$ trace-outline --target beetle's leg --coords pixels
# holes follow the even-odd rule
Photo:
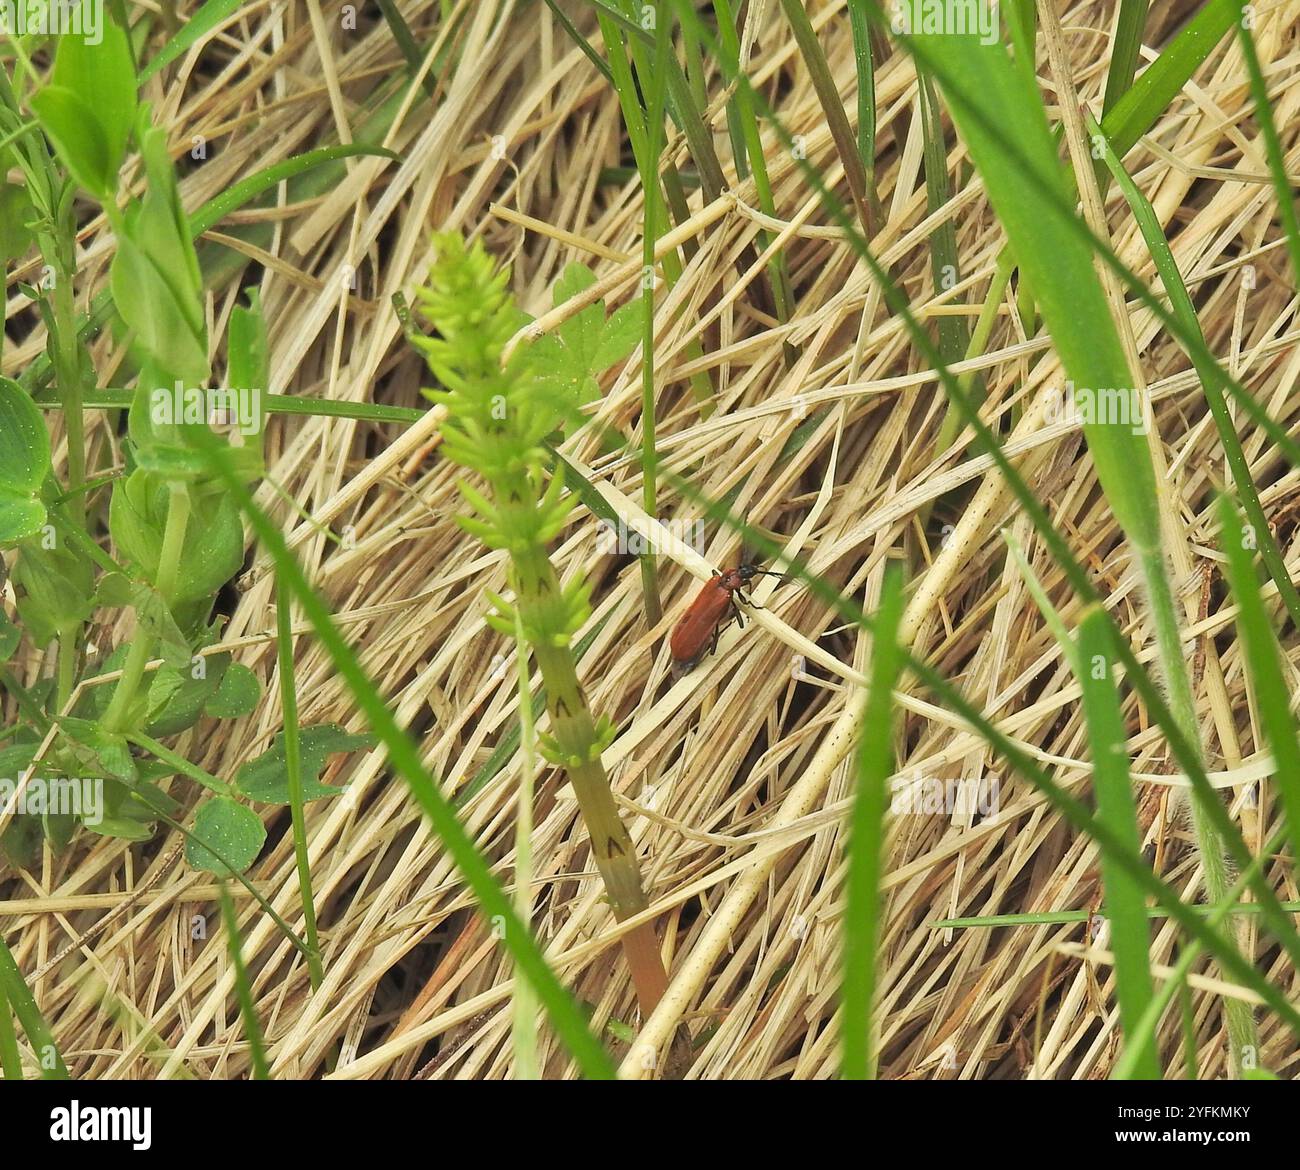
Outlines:
[[[732,600],[733,606],[737,605],[735,599],[737,596],[749,607],[756,610],[761,610],[765,608],[754,603],[751,598],[745,595],[744,593],[737,589],[734,593]]]

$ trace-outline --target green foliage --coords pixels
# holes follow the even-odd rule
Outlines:
[[[44,648],[64,629],[77,626],[89,617],[94,608],[91,565],[64,544],[33,538],[23,544],[12,574],[17,590],[17,607],[20,618],[35,645]]]
[[[628,357],[641,337],[643,308],[638,301],[630,302],[607,318],[603,298],[584,308],[564,322],[553,332],[538,338],[531,348],[535,365],[535,376],[546,388],[553,401],[563,405],[565,415],[571,415],[599,395],[598,376]],[[559,307],[597,282],[596,277],[586,266],[574,263],[567,266],[553,288],[554,304]]]
[[[372,736],[349,734],[339,725],[327,724],[300,728],[300,773],[303,778],[303,799],[309,800],[342,795],[343,789],[319,783],[319,777],[329,755],[369,748],[376,742]],[[255,759],[242,765],[235,778],[236,785],[242,793],[251,799],[269,803],[288,804],[290,799],[286,760],[285,735],[281,732],[275,736],[272,747]]]
[[[252,810],[229,797],[217,796],[201,804],[195,814],[193,834],[187,841],[186,858],[191,867],[222,875],[244,872],[252,865],[265,842],[266,830],[259,817]]]
[[[233,662],[225,671],[213,695],[206,702],[203,709],[205,715],[217,718],[237,718],[250,714],[256,707],[262,696],[262,687],[257,677],[249,668]]]
[[[54,717],[59,720],[38,771],[103,779],[106,797],[102,818],[81,818],[92,832],[133,840],[148,840],[158,819],[180,809],[153,781],[195,769],[154,741],[171,763],[137,756],[129,738],[177,735],[203,719],[248,715],[261,697],[257,678],[222,654],[200,654],[220,633],[208,621],[215,595],[240,569],[244,555],[243,523],[230,489],[214,480],[198,446],[211,432],[211,408],[235,406],[243,440],[229,447],[242,482],[260,477],[268,355],[265,325],[256,289],[231,313],[227,345],[231,385],[218,399],[211,389],[203,286],[191,223],[183,208],[164,130],[154,125],[149,105],[139,103],[132,53],[124,29],[108,21],[102,44],[90,46],[79,37],[60,38],[48,85],[29,98],[41,135],[23,132],[24,117],[9,80],[0,85],[0,131],[14,140],[6,153],[22,168],[27,185],[0,187],[0,250],[7,259],[37,244],[54,278],[32,291],[47,327],[57,398],[67,421],[69,482],[65,490],[52,476],[50,440],[41,411],[18,383],[0,378],[0,544],[18,547],[12,571],[20,624],[0,623],[0,647],[6,660],[20,652],[23,640],[54,659],[54,674],[22,692],[25,723],[15,732],[6,764],[27,768]],[[114,476],[106,517],[112,555],[104,549],[101,506],[81,450],[83,385],[96,380],[86,352],[78,343],[71,291],[75,270],[74,182],[100,203],[116,237],[109,287],[128,337],[138,377],[128,417],[127,474]],[[207,805],[200,820],[216,835],[210,843],[244,868],[255,855],[250,811],[225,798]],[[56,847],[67,843],[73,827],[70,817],[15,816],[3,843],[7,856],[26,865],[35,859],[42,835]],[[86,624],[101,610],[132,610],[134,635],[105,656],[82,654]],[[117,177],[133,139],[143,165],[144,189],[120,207]],[[114,682],[85,688],[68,714],[77,684],[109,671],[120,675]],[[246,199],[273,180],[255,176],[226,195]],[[289,160],[299,170],[321,160]],[[211,864],[199,843],[193,856]]]
[[[2,183],[0,187],[0,264],[26,253],[33,240],[33,235],[28,223],[34,211],[30,198],[25,188],[11,183]]]
[[[244,555],[243,529],[237,508],[224,490],[215,485],[185,485],[192,515],[202,516],[202,523],[188,525],[179,561],[172,602],[190,601],[211,595],[239,571]],[[110,509],[110,530],[121,554],[144,580],[157,583],[160,574],[167,516],[172,506],[171,483],[156,473],[139,468],[126,479],[115,483]]]
[[[46,510],[40,498],[40,491],[51,469],[51,455],[49,437],[39,410],[18,384],[7,378],[0,377],[0,546],[12,545],[36,534],[46,522]]]

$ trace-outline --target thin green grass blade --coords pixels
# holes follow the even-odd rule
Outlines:
[[[1198,1055],[1195,1019],[1190,990],[1184,978],[1178,985],[1178,994],[1181,1012],[1181,1030],[1185,1069],[1185,1080],[1199,1080]]]
[[[1286,169],[1285,156],[1273,114],[1267,87],[1250,27],[1248,12],[1254,6],[1244,0],[1240,6],[1240,18],[1237,23],[1238,38],[1249,75],[1256,119],[1265,144],[1267,160],[1277,198],[1279,218],[1285,233],[1292,266],[1293,281],[1300,282],[1300,226],[1297,222],[1294,190]]]
[[[1114,42],[1112,47],[1103,102],[1103,117],[1113,109],[1120,98],[1131,89],[1139,57],[1141,43],[1149,6],[1149,0],[1121,0]]]
[[[270,1076],[261,1026],[257,1017],[251,984],[242,951],[242,946],[234,905],[224,880],[218,882],[218,888],[221,910],[232,965],[236,995],[247,1041],[254,1080],[268,1080]]]
[[[139,72],[138,79],[140,86],[177,59],[202,39],[210,34],[239,10],[244,0],[207,0],[176,33],[158,53]]]
[[[320,165],[349,157],[362,156],[380,157],[399,162],[399,156],[387,148],[359,143],[353,143],[320,148],[300,154],[265,168],[234,184],[209,201],[189,218],[190,229],[193,237],[199,236],[217,224],[220,220],[259,195],[279,184]]]
[[[934,920],[927,924],[930,930],[1033,926],[1038,925],[1062,925],[1086,921],[1091,916],[1088,910],[1061,910],[1039,912],[959,917]],[[1260,914],[1263,908],[1259,903],[1231,904],[1228,914]],[[1146,908],[1146,916],[1151,919],[1162,919],[1168,917],[1167,912],[1156,905]],[[1282,908],[1289,913],[1300,913],[1300,902],[1282,902]],[[1209,916],[1217,907],[1197,904],[1189,908]]]
[[[734,148],[738,176],[745,177],[744,164],[752,175],[760,208],[767,215],[776,217],[776,208],[761,138],[760,126],[747,90],[742,87],[736,89],[734,101],[728,103],[729,124],[739,131],[741,143]],[[741,47],[730,0],[713,0],[719,28],[719,44],[726,67],[732,74],[739,72]],[[772,258],[768,270],[776,304],[778,319],[783,322],[789,319],[792,307],[784,252],[777,252]],[[759,245],[765,250],[773,238],[771,233],[765,230],[758,235]]]
[[[268,414],[307,415],[410,425],[418,421],[427,413],[424,409],[392,406],[382,404],[324,399],[306,395],[266,394],[262,400]],[[135,391],[110,388],[89,390],[85,393],[83,405],[88,408],[105,409],[130,409]],[[59,409],[62,405],[45,392],[34,397],[35,404],[46,409]]]
[[[886,576],[872,641],[870,680],[856,756],[857,788],[850,825],[843,942],[842,1001],[842,1078],[850,1081],[874,1078],[875,1066],[871,1016],[875,995],[884,855],[885,816],[889,801],[889,778],[894,769],[892,694],[902,663],[896,636],[903,609],[902,575],[895,569]]]
[[[640,159],[643,196],[642,271],[653,272],[659,234],[669,226],[659,183],[659,168],[663,144],[666,62],[672,51],[672,22],[670,13],[657,21],[649,98],[645,157]],[[655,281],[644,281],[642,291],[642,363],[641,464],[643,487],[642,505],[647,515],[658,515],[657,399],[655,381]],[[653,628],[663,617],[655,553],[648,549],[639,557],[646,627]]]
[[[1070,195],[1041,100],[1000,44],[985,45],[973,36],[921,35],[910,39],[943,69],[939,79],[954,120],[975,163],[1018,262],[1034,288],[1037,303],[1065,369],[1080,392],[1095,394],[1103,389],[1133,387],[1133,379],[1087,244],[1063,225],[1044,194],[1052,191],[1062,203]],[[1142,555],[1159,552],[1160,537],[1154,472],[1144,438],[1131,426],[1089,422],[1085,414],[1084,430],[1107,500],[1128,537]],[[1032,168],[1038,184],[1025,183],[1024,167]],[[1017,158],[1007,149],[1007,142],[1018,144]]]
[[[1193,350],[1188,353],[1196,368],[1236,486],[1242,497],[1248,516],[1258,535],[1263,559],[1296,628],[1300,631],[1300,594],[1293,584],[1266,518],[1243,450],[1224,397],[1222,384],[1212,364],[1204,362]],[[1204,340],[1195,308],[1153,207],[1119,160],[1108,138],[1089,115],[1089,130],[1102,153],[1102,161],[1118,184],[1130,206],[1170,301],[1173,312],[1188,332]]]
[[[6,1012],[11,1009],[22,1027],[40,1065],[43,1079],[66,1080],[69,1074],[47,1025],[7,945],[0,937],[0,985],[8,1002]]]
[[[936,95],[928,77],[919,72],[923,152],[928,212],[933,214],[947,205],[952,196],[947,167],[947,153]],[[935,293],[954,286],[961,280],[960,258],[957,245],[955,222],[950,218],[938,226],[930,235],[931,268]],[[966,358],[971,335],[964,318],[944,315],[938,318],[939,350],[945,361],[952,365]]]
[[[611,69],[604,59],[595,49],[590,42],[577,28],[555,0],[546,0],[547,5],[564,30],[611,86],[615,85]]]
[[[870,27],[865,0],[847,0],[854,48],[857,83],[857,136],[858,150],[867,179],[868,195],[874,210],[880,208],[875,175],[877,116],[875,85],[875,65]]]
[[[1222,546],[1227,558],[1227,574],[1232,594],[1238,605],[1237,625],[1244,649],[1245,661],[1264,733],[1275,759],[1275,780],[1282,799],[1289,836],[1293,865],[1300,856],[1300,740],[1290,706],[1290,690],[1282,672],[1276,639],[1263,602],[1251,552],[1257,543],[1254,531],[1248,533],[1229,497],[1225,495],[1218,502]]]
[[[1178,961],[1161,988],[1156,992],[1134,1034],[1134,1046],[1123,1051],[1111,1074],[1111,1079],[1133,1079],[1141,1045],[1154,1035],[1172,999],[1186,984],[1186,977],[1203,950],[1200,939],[1185,944],[1180,953]],[[1265,862],[1285,838],[1283,833],[1276,833],[1246,868],[1222,901],[1213,906],[1201,906],[1194,908],[1207,917],[1210,925],[1215,928],[1233,914],[1259,912],[1262,908],[1256,903],[1241,903],[1239,899],[1244,891],[1262,871]],[[1288,903],[1287,910],[1295,910],[1296,904]]]
[[[294,645],[291,620],[291,596],[277,580],[277,655],[283,723],[286,774],[291,814],[291,824],[304,925],[304,940],[306,945],[310,980],[313,992],[321,986],[323,974],[305,823],[300,731],[298,713]]]
[[[875,231],[867,195],[867,176],[861,155],[823,51],[801,0],[781,0],[781,6],[790,25],[804,63],[807,68],[847,179],[865,236],[871,238]]]
[[[1092,779],[1098,818],[1109,826],[1117,838],[1136,853],[1142,847],[1129,773],[1125,730],[1118,694],[1112,673],[1110,631],[1100,608],[1092,608],[1080,622],[1075,668],[1082,690],[1082,701],[1093,763]],[[1104,911],[1110,925],[1111,947],[1115,957],[1115,982],[1121,1025],[1126,1045],[1133,1045],[1133,1036],[1153,994],[1150,970],[1150,935],[1143,890],[1104,854],[1101,860]],[[1158,1080],[1161,1072],[1154,1044],[1147,1042],[1136,1064],[1137,1076]]]
[[[1239,15],[1238,0],[1209,0],[1114,105],[1103,120],[1103,126],[1121,159],[1152,126],[1232,27]]]
[[[20,1053],[13,1019],[4,983],[0,980],[0,1071],[6,1080],[24,1080]]]
[[[533,861],[532,846],[537,758],[534,712],[531,703],[531,686],[529,668],[529,648],[522,619],[517,609],[515,615],[515,635],[517,662],[516,676],[518,711],[517,725],[521,744],[520,782],[517,803],[514,874],[516,907],[522,921],[531,927],[533,908]],[[516,1080],[539,1080],[537,998],[527,979],[521,979],[512,1004],[512,1035]]]

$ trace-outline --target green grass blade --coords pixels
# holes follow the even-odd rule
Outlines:
[[[48,1027],[7,945],[0,937],[0,986],[8,1003],[6,1013],[11,1009],[22,1027],[40,1065],[43,1079],[66,1080],[69,1075]]]
[[[387,148],[359,143],[353,143],[320,148],[300,154],[265,168],[234,184],[205,204],[189,218],[191,234],[196,237],[209,230],[222,219],[254,198],[283,182],[323,164],[355,156],[374,156],[399,162],[399,156]]]
[[[218,888],[222,916],[232,965],[237,1000],[249,1048],[253,1080],[270,1080],[262,1031],[257,1017],[252,989],[242,951],[242,947],[234,905],[224,881],[218,881]]]
[[[870,239],[875,233],[867,194],[867,179],[862,157],[821,46],[801,0],[781,0],[781,6],[794,34],[801,55],[808,70],[852,194],[865,235]]]
[[[244,0],[207,0],[169,40],[165,46],[140,70],[138,80],[142,85],[217,28],[238,11]]]
[[[929,78],[919,73],[924,166],[927,198],[927,210],[932,214],[946,206],[952,197],[947,168],[947,153],[937,99]],[[950,217],[935,229],[930,236],[931,268],[935,294],[958,283],[961,279],[960,256],[958,251],[955,224]],[[939,352],[950,365],[967,357],[970,335],[964,318],[944,315],[938,318]]]
[[[1185,1079],[1198,1080],[1198,1052],[1197,1048],[1195,1020],[1190,990],[1184,977],[1178,984],[1178,996],[1180,1004],[1182,1042],[1186,1074]]]
[[[857,80],[858,150],[867,177],[869,197],[878,203],[875,187],[875,167],[877,120],[875,85],[875,66],[865,0],[847,0],[853,40]]]
[[[934,920],[927,924],[931,930],[1032,926],[1037,925],[1062,925],[1085,921],[1091,916],[1088,910],[1060,910],[1039,912],[959,917]],[[1231,914],[1261,914],[1263,907],[1258,903],[1234,903],[1227,911]],[[1168,917],[1167,912],[1156,905],[1146,908],[1147,918],[1160,919]],[[1288,913],[1300,913],[1300,902],[1282,902],[1282,907]],[[1211,914],[1217,907],[1197,904],[1190,908],[1202,914]]]
[[[610,84],[614,84],[613,75],[609,66],[588,40],[576,27],[555,0],[546,0],[547,6],[570,38]]]
[[[1246,666],[1264,733],[1275,758],[1275,779],[1282,798],[1291,847],[1292,865],[1300,858],[1300,741],[1290,707],[1290,689],[1282,672],[1277,644],[1261,595],[1251,552],[1257,541],[1253,532],[1248,535],[1229,497],[1221,496],[1218,502],[1222,546],[1227,557],[1227,574],[1232,594],[1238,605],[1237,626],[1243,643]]]
[[[1186,976],[1204,949],[1198,939],[1184,946],[1169,977],[1150,1002],[1133,1035],[1133,1044],[1122,1053],[1111,1074],[1111,1079],[1131,1079],[1136,1075],[1135,1070],[1141,1047],[1149,1037],[1153,1037],[1165,1012],[1173,998],[1186,984]],[[1262,908],[1256,903],[1242,903],[1238,901],[1244,891],[1262,871],[1265,861],[1283,841],[1283,833],[1277,833],[1251,862],[1222,901],[1216,905],[1195,907],[1200,913],[1207,915],[1210,926],[1218,926],[1231,914],[1259,912]],[[1297,910],[1296,903],[1288,903],[1287,910]]]
[[[871,1018],[876,984],[881,902],[880,884],[884,861],[885,814],[889,803],[889,778],[894,769],[892,693],[900,672],[901,658],[896,638],[903,609],[902,575],[895,570],[886,576],[872,641],[870,680],[857,751],[857,788],[850,825],[843,942],[842,1031],[842,1078],[848,1080],[863,1080],[875,1077]]]
[[[1121,0],[1115,38],[1112,48],[1103,102],[1103,117],[1113,109],[1120,98],[1131,89],[1139,57],[1141,42],[1148,12],[1149,0]]]
[[[1284,153],[1269,99],[1267,87],[1248,20],[1248,11],[1254,7],[1243,0],[1240,6],[1240,18],[1237,23],[1238,39],[1248,71],[1256,118],[1265,144],[1268,163],[1278,203],[1278,212],[1285,234],[1291,260],[1293,280],[1300,283],[1300,226],[1297,222],[1295,199],[1291,181],[1287,173]]]
[[[1047,193],[1054,192],[1061,203],[1068,199],[1068,189],[1042,102],[1000,44],[984,45],[974,37],[921,35],[910,39],[943,69],[939,81],[958,129],[976,165],[1019,264],[1033,285],[1038,305],[1069,378],[1083,391],[1132,387],[1133,378],[1086,242],[1064,227]],[[1159,551],[1160,538],[1154,473],[1145,441],[1132,427],[1084,422],[1085,433],[1107,499],[1129,539],[1142,554]],[[1025,183],[1024,168],[1031,168],[1038,183]],[[1014,156],[1007,143],[1019,148]]]
[[[1103,120],[1103,125],[1121,159],[1153,125],[1216,46],[1230,30],[1240,14],[1237,0],[1209,0],[1114,105]]]
[[[1141,847],[1136,808],[1129,774],[1125,728],[1112,671],[1110,631],[1100,608],[1092,608],[1080,622],[1075,668],[1082,690],[1082,700],[1093,763],[1092,776],[1098,819],[1109,825],[1116,837],[1136,853]],[[1104,912],[1110,924],[1111,948],[1115,957],[1115,984],[1125,1045],[1131,1045],[1137,1027],[1153,995],[1150,968],[1150,935],[1143,890],[1106,856],[1101,857]],[[1148,1041],[1136,1063],[1137,1076],[1157,1080],[1161,1072],[1154,1045]]]
[[[13,1020],[4,982],[0,980],[0,1071],[6,1080],[24,1080],[20,1052]]]
[[[299,415],[342,418],[409,425],[419,421],[426,413],[425,409],[391,406],[382,404],[325,399],[304,395],[268,394],[261,399],[268,414]],[[83,405],[88,408],[107,409],[130,409],[135,391],[106,388],[86,391]],[[37,405],[45,409],[61,409],[61,404],[46,392],[33,398]]]
[[[277,654],[283,722],[286,775],[290,805],[292,832],[304,923],[304,939],[308,954],[308,967],[313,991],[320,987],[323,975],[305,824],[300,730],[299,726],[293,637],[291,622],[292,600],[287,590],[277,580]]]
[[[1223,393],[1222,383],[1212,363],[1205,362],[1191,349],[1189,355],[1197,371],[1236,486],[1241,495],[1251,523],[1257,532],[1263,559],[1296,628],[1300,630],[1300,597],[1285,566],[1285,562],[1267,521]],[[1102,161],[1116,181],[1128,202],[1158,271],[1175,315],[1189,333],[1204,341],[1196,310],[1151,203],[1132,180],[1101,128],[1089,117],[1089,130],[1102,152]]]

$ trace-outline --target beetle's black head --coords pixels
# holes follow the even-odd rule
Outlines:
[[[750,582],[754,577],[762,575],[781,577],[782,573],[766,570],[751,562],[744,562],[739,565],[735,571],[744,583]]]

